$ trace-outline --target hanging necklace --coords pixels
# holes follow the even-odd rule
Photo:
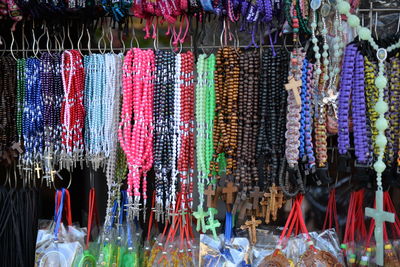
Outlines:
[[[106,94],[106,73],[113,75],[105,67],[105,55],[99,54],[93,54],[84,57],[85,65],[85,94],[84,92],[85,100],[85,110],[86,114],[85,119],[85,144],[86,158],[94,170],[96,170],[102,165],[104,157],[103,143],[106,141],[104,130],[105,126],[104,122],[107,115],[106,107],[104,102],[107,101]]]
[[[242,193],[236,197],[242,199],[245,194],[248,199],[252,196],[257,199],[253,201],[252,210],[260,213],[259,202],[260,196],[255,196],[253,192],[259,191],[258,182],[259,179],[256,164],[256,151],[258,127],[258,111],[259,63],[259,52],[257,50],[241,53],[239,57],[239,66],[240,70],[239,77],[238,110],[238,133],[237,156],[237,168],[234,174],[235,180],[235,184],[239,186],[238,190]],[[228,199],[230,192],[229,184],[223,189],[226,193],[226,198]]]
[[[194,57],[192,52],[189,51],[185,53],[181,53],[181,71],[179,72],[179,79],[178,83],[181,85],[180,108],[181,106],[180,117],[180,145],[177,164],[177,168],[179,172],[180,182],[180,187],[182,198],[181,202],[182,208],[181,212],[185,213],[190,209],[192,209],[192,202],[194,163],[194,134],[193,130],[194,124],[194,115],[193,111],[194,99],[194,78],[193,74],[194,70],[193,59]]]
[[[110,111],[111,113],[109,119],[111,120],[108,127],[105,132],[105,136],[108,137],[109,145],[108,144],[109,154],[107,161],[106,176],[107,180],[108,196],[106,212],[105,225],[110,225],[112,214],[112,207],[115,200],[120,204],[120,189],[122,182],[126,174],[126,160],[123,152],[118,143],[118,134],[119,118],[122,82],[122,67],[123,55],[108,54],[106,57],[112,57],[112,60],[106,60],[106,67],[114,74],[109,76],[107,87],[108,97],[112,99],[110,105]]]
[[[43,166],[44,174],[43,178],[47,180],[47,185],[50,186],[51,181],[54,181],[54,166],[58,161],[58,157],[61,150],[61,130],[60,116],[63,93],[61,73],[60,68],[60,54],[55,54],[43,53],[41,60],[41,71],[40,71],[42,91],[44,127],[44,146]]]
[[[40,61],[35,58],[28,58],[26,64],[26,88],[24,105],[23,128],[22,133],[23,131],[24,144],[25,152],[23,158],[23,165],[32,169],[41,161],[41,157],[43,154],[43,134],[42,97],[40,83]]]
[[[26,60],[24,59],[18,59],[17,64],[17,114],[16,118],[17,120],[16,125],[17,123],[17,130],[18,138],[19,142],[22,142],[22,125],[23,109],[25,93],[25,70]]]
[[[376,209],[366,208],[366,215],[375,219],[375,236],[377,245],[377,252],[376,263],[379,265],[383,265],[384,260],[382,223],[385,221],[394,222],[394,213],[383,212],[383,199],[382,178],[382,174],[386,167],[385,163],[383,161],[387,139],[385,135],[385,131],[388,127],[388,122],[385,118],[385,114],[389,108],[384,99],[384,89],[387,84],[387,79],[385,76],[385,63],[388,53],[400,48],[400,40],[386,48],[382,48],[378,46],[372,37],[371,32],[368,28],[362,27],[360,25],[360,20],[357,16],[350,13],[350,4],[346,1],[341,0],[337,2],[337,8],[340,13],[346,15],[350,26],[357,29],[359,37],[362,40],[368,41],[372,48],[377,51],[376,57],[379,61],[378,66],[379,66],[378,75],[375,79],[375,85],[378,90],[378,100],[373,109],[380,115],[375,124],[378,131],[378,134],[375,140],[375,142],[378,147],[378,156],[373,166],[376,172],[377,189],[376,194]]]
[[[134,48],[129,51],[124,60],[123,100],[120,124],[118,132],[118,137],[122,147],[127,157],[129,172],[128,176],[129,214],[130,218],[134,219],[139,217],[141,193],[140,192],[140,185],[142,181],[143,208],[146,206],[147,198],[147,172],[151,169],[153,161],[153,93],[154,89],[153,76],[155,69],[154,54],[152,50],[142,50],[138,48]],[[144,211],[143,215],[146,216]]]
[[[277,48],[274,52],[271,48],[263,52],[261,68],[259,96],[259,125],[256,154],[257,156],[257,165],[259,180],[257,187],[254,187],[250,195],[254,206],[261,205],[261,211],[256,209],[257,216],[264,217],[267,224],[272,220],[277,220],[277,210],[282,206],[283,200],[283,195],[281,189],[277,186],[280,182],[283,173],[286,169],[285,161],[285,140],[287,92],[284,88],[284,80],[279,77],[288,73],[288,54],[285,49]]]
[[[155,57],[156,70],[155,75],[156,78],[154,84],[154,164],[156,177],[155,184],[156,195],[155,212],[155,217],[157,221],[163,221],[164,217],[164,211],[168,204],[169,196],[171,193],[172,184],[169,183],[169,177],[171,174],[172,166],[176,162],[172,162],[173,138],[173,131],[172,127],[173,123],[173,111],[174,105],[173,101],[174,95],[175,60],[175,55],[172,51],[166,52],[157,49]]]
[[[299,157],[300,135],[301,103],[301,97],[299,91],[301,85],[302,69],[304,56],[304,52],[299,48],[293,50],[291,54],[290,73],[288,80],[289,84],[284,85],[288,91],[287,102],[287,110],[286,131],[285,135],[286,139],[285,155],[288,166],[286,182],[287,182],[290,175],[295,177],[291,180],[296,180],[297,186],[295,192],[291,193],[288,191],[290,184],[286,183],[286,185],[280,184],[284,192],[288,197],[292,197],[296,195],[298,191],[304,192],[304,187],[298,163]]]
[[[369,154],[370,142],[367,132],[367,123],[365,91],[364,82],[364,59],[355,45],[351,44],[346,47],[344,58],[340,82],[338,118],[338,143],[340,160],[348,161],[350,157],[348,150],[350,146],[350,138],[349,133],[350,123],[349,119],[350,105],[351,102],[351,114],[353,127],[355,155],[356,156],[355,167],[355,173],[354,178],[363,181],[368,179],[368,173],[369,165],[372,159]],[[348,166],[346,161],[343,166]],[[346,168],[342,171],[349,171]]]
[[[64,90],[64,96],[61,113],[62,133],[62,140],[61,167],[64,167],[69,170],[76,166],[76,162],[80,161],[82,166],[83,162],[84,142],[83,131],[85,119],[85,113],[83,100],[84,96],[84,71],[82,59],[78,50],[70,50],[63,53],[61,66],[62,70],[62,78]]]
[[[215,57],[212,53],[208,58],[206,54],[201,54],[198,59],[197,66],[198,79],[196,87],[196,103],[195,107],[196,115],[196,155],[198,174],[198,180],[199,204],[196,211],[192,214],[197,220],[197,225],[196,230],[199,231],[206,232],[205,223],[205,217],[208,213],[203,210],[204,200],[204,194],[205,186],[209,183],[208,174],[213,151],[213,146],[212,142],[213,138],[212,127],[214,115],[215,103],[214,75],[215,65]]]
[[[16,142],[18,141],[16,128],[17,124],[16,115],[17,115],[16,102],[18,98],[16,93],[17,85],[17,62],[11,57],[0,57],[0,66],[2,74],[0,82],[0,91],[1,95],[0,104],[0,115],[2,119],[0,126],[0,153],[2,158],[7,160],[7,164],[12,164],[12,149],[20,148]]]

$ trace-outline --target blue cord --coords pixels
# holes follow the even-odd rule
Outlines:
[[[55,223],[54,234],[54,239],[57,240],[58,240],[58,234],[61,222],[63,211],[64,200],[65,194],[65,190],[64,187],[61,191],[62,193],[60,203],[58,201],[58,193],[60,190],[56,190],[55,201],[54,219]],[[57,211],[56,207],[59,206],[58,210]]]
[[[307,84],[307,70],[308,60],[304,58],[302,69],[302,83],[300,95],[301,97],[301,109],[300,130],[300,137],[299,139],[300,143],[299,150],[299,154],[300,160],[304,158],[305,154],[305,135],[306,115],[306,109],[305,105],[306,105]]]

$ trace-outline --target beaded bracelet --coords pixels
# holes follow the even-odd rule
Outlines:
[[[300,139],[299,154],[299,158],[302,160],[305,156],[305,134],[306,114],[306,106],[305,108],[307,89],[307,74],[308,60],[304,58],[303,63],[301,81],[302,79],[302,85],[300,91],[301,103],[301,107],[300,128],[300,134],[299,141]]]
[[[349,120],[350,100],[352,84],[352,79],[354,72],[354,66],[356,53],[357,49],[355,45],[349,45],[346,49],[345,53],[345,57],[343,62],[342,73],[340,82],[339,97],[338,124],[338,146],[340,154],[346,154],[350,146],[349,127]]]
[[[355,153],[357,161],[356,164],[369,164],[369,141],[367,133],[366,110],[365,98],[364,77],[364,63],[363,56],[358,52],[355,58],[355,66],[353,78],[352,103],[352,109],[353,129],[354,137]]]
[[[388,140],[388,147],[387,151],[388,155],[388,160],[390,159],[391,162],[396,161],[398,162],[399,145],[400,131],[399,121],[400,117],[399,107],[400,97],[400,61],[397,56],[390,59],[390,84],[389,82],[390,98],[389,114],[390,119],[389,123],[390,127],[390,140]]]
[[[368,121],[368,128],[370,131],[370,150],[372,150],[375,157],[378,153],[378,149],[375,144],[375,140],[378,133],[376,128],[375,123],[378,117],[378,113],[374,109],[376,103],[378,99],[378,92],[376,91],[375,84],[376,66],[373,62],[369,61],[367,57],[364,58],[365,80],[366,85],[365,89],[367,109]],[[372,154],[371,157],[372,160]]]
[[[314,83],[313,74],[314,65],[309,62],[307,68],[307,87],[306,94],[304,102],[305,118],[305,148],[307,156],[308,162],[307,168],[312,172],[316,171],[315,170],[315,159],[314,155],[312,135],[313,129],[312,117],[313,117],[312,99],[314,87]]]

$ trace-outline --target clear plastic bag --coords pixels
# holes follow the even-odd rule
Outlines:
[[[86,233],[85,229],[81,229],[75,226],[67,226],[67,228],[61,225],[60,228],[57,241],[54,237],[54,224],[51,224],[49,228],[39,230],[36,248],[36,257],[35,266],[42,267],[50,267],[57,266],[68,267],[73,266],[74,261],[76,256],[81,254],[83,250],[84,237]]]
[[[248,239],[244,237],[238,237],[232,238],[229,242],[225,242],[223,235],[219,235],[218,241],[212,237],[208,235],[202,234],[200,237],[199,260],[199,266],[242,266],[249,263],[251,259],[250,247],[250,243]]]
[[[42,267],[51,267],[55,266],[68,267],[73,266],[76,257],[82,253],[86,232],[85,228],[80,228],[79,225],[72,225],[72,219],[69,192],[65,189],[57,190],[55,198],[55,206],[54,221],[42,222],[39,224],[41,228],[38,233],[36,245],[35,266]],[[62,222],[63,212],[65,212],[67,221],[67,227]]]
[[[278,227],[273,228],[272,227],[265,229],[257,229],[257,243],[252,247],[248,249],[249,261],[252,266],[259,266],[264,258],[274,253],[278,243],[280,234],[282,232],[282,228]],[[333,229],[328,229],[322,232],[310,232],[309,234],[314,243],[314,247],[318,250],[328,252],[336,258],[340,264],[344,264],[344,260],[342,252],[340,248],[339,240],[335,230]],[[306,241],[305,235],[301,234],[300,235],[294,236],[284,240],[282,252],[288,260],[294,263],[299,262],[301,257],[308,249],[305,239]],[[239,231],[238,236],[247,236],[247,231]],[[213,251],[216,251],[215,247]]]

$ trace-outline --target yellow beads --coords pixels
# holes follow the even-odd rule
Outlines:
[[[378,91],[375,86],[375,81],[376,65],[369,61],[367,57],[365,57],[365,81],[366,87],[365,89],[367,97],[367,106],[371,132],[372,138],[372,143],[375,144],[376,138],[378,131],[375,126],[375,123],[378,118],[378,114],[375,110],[375,106],[378,100]],[[378,146],[374,145],[374,153],[376,157],[379,153]]]

